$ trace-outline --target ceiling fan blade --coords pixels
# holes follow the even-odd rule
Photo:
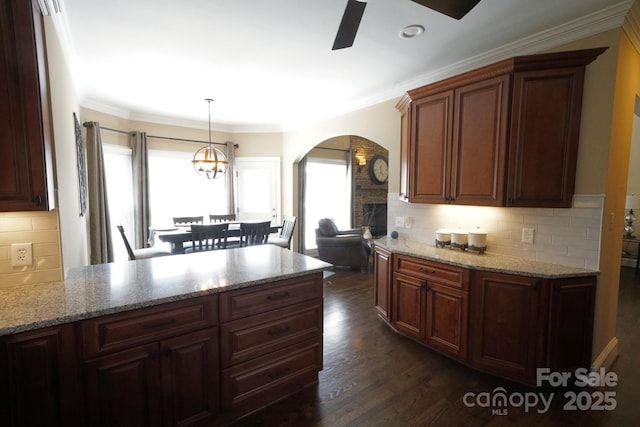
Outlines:
[[[362,18],[367,3],[356,0],[348,0],[332,49],[335,50],[346,48],[352,46]]]
[[[417,3],[458,20],[465,16],[481,0],[411,0],[416,3]]]

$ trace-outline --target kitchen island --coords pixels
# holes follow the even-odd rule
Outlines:
[[[398,239],[384,238],[374,242],[375,282],[375,303],[378,315],[396,331],[426,346],[473,368],[529,385],[536,385],[537,368],[548,368],[552,371],[573,372],[579,368],[590,368],[591,359],[595,295],[598,271],[542,262],[487,252],[481,254],[437,246],[402,238]]]
[[[271,245],[260,246],[91,266],[67,271],[63,281],[1,291],[0,338],[0,416],[14,425],[210,425],[223,424],[317,382],[317,372],[322,369],[322,272],[332,265]]]

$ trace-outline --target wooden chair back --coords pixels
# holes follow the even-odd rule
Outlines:
[[[240,223],[240,247],[267,244],[271,226],[270,220],[265,222],[251,223],[244,222]]]
[[[203,216],[195,216],[191,217],[173,217],[174,226],[175,225],[184,225],[199,224],[203,224]]]
[[[220,249],[226,249],[227,243],[227,234],[228,226],[227,222],[222,224],[191,224],[192,240],[192,246],[191,250],[194,252],[205,251]]]
[[[209,215],[209,222],[211,223],[215,223],[228,222],[235,221],[236,217],[235,214],[215,215],[211,214],[213,215]]]
[[[287,249],[290,249],[291,242],[296,222],[297,218],[294,216],[285,216],[283,220],[283,225],[279,232],[278,236],[279,238],[287,241]]]
[[[125,232],[122,225],[117,225],[117,228],[121,236],[124,243],[130,260],[135,260],[136,258],[132,248],[125,234]]]

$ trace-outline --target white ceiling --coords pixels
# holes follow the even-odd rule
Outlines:
[[[331,49],[347,0],[58,0],[62,10],[57,21],[83,106],[131,119],[172,124],[207,125],[207,97],[213,98],[211,115],[214,128],[231,131],[285,130],[398,97],[407,90],[464,70],[518,54],[532,53],[622,25],[622,20],[632,1],[614,0],[483,0],[460,22],[408,0],[372,0],[368,3],[353,47],[336,51]],[[421,37],[408,40],[398,37],[399,30],[410,24],[421,24],[427,29]]]

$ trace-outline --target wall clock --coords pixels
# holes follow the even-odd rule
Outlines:
[[[371,178],[374,183],[379,184],[383,184],[387,182],[388,178],[388,165],[387,161],[385,157],[378,155],[374,155],[369,163],[369,173]]]

